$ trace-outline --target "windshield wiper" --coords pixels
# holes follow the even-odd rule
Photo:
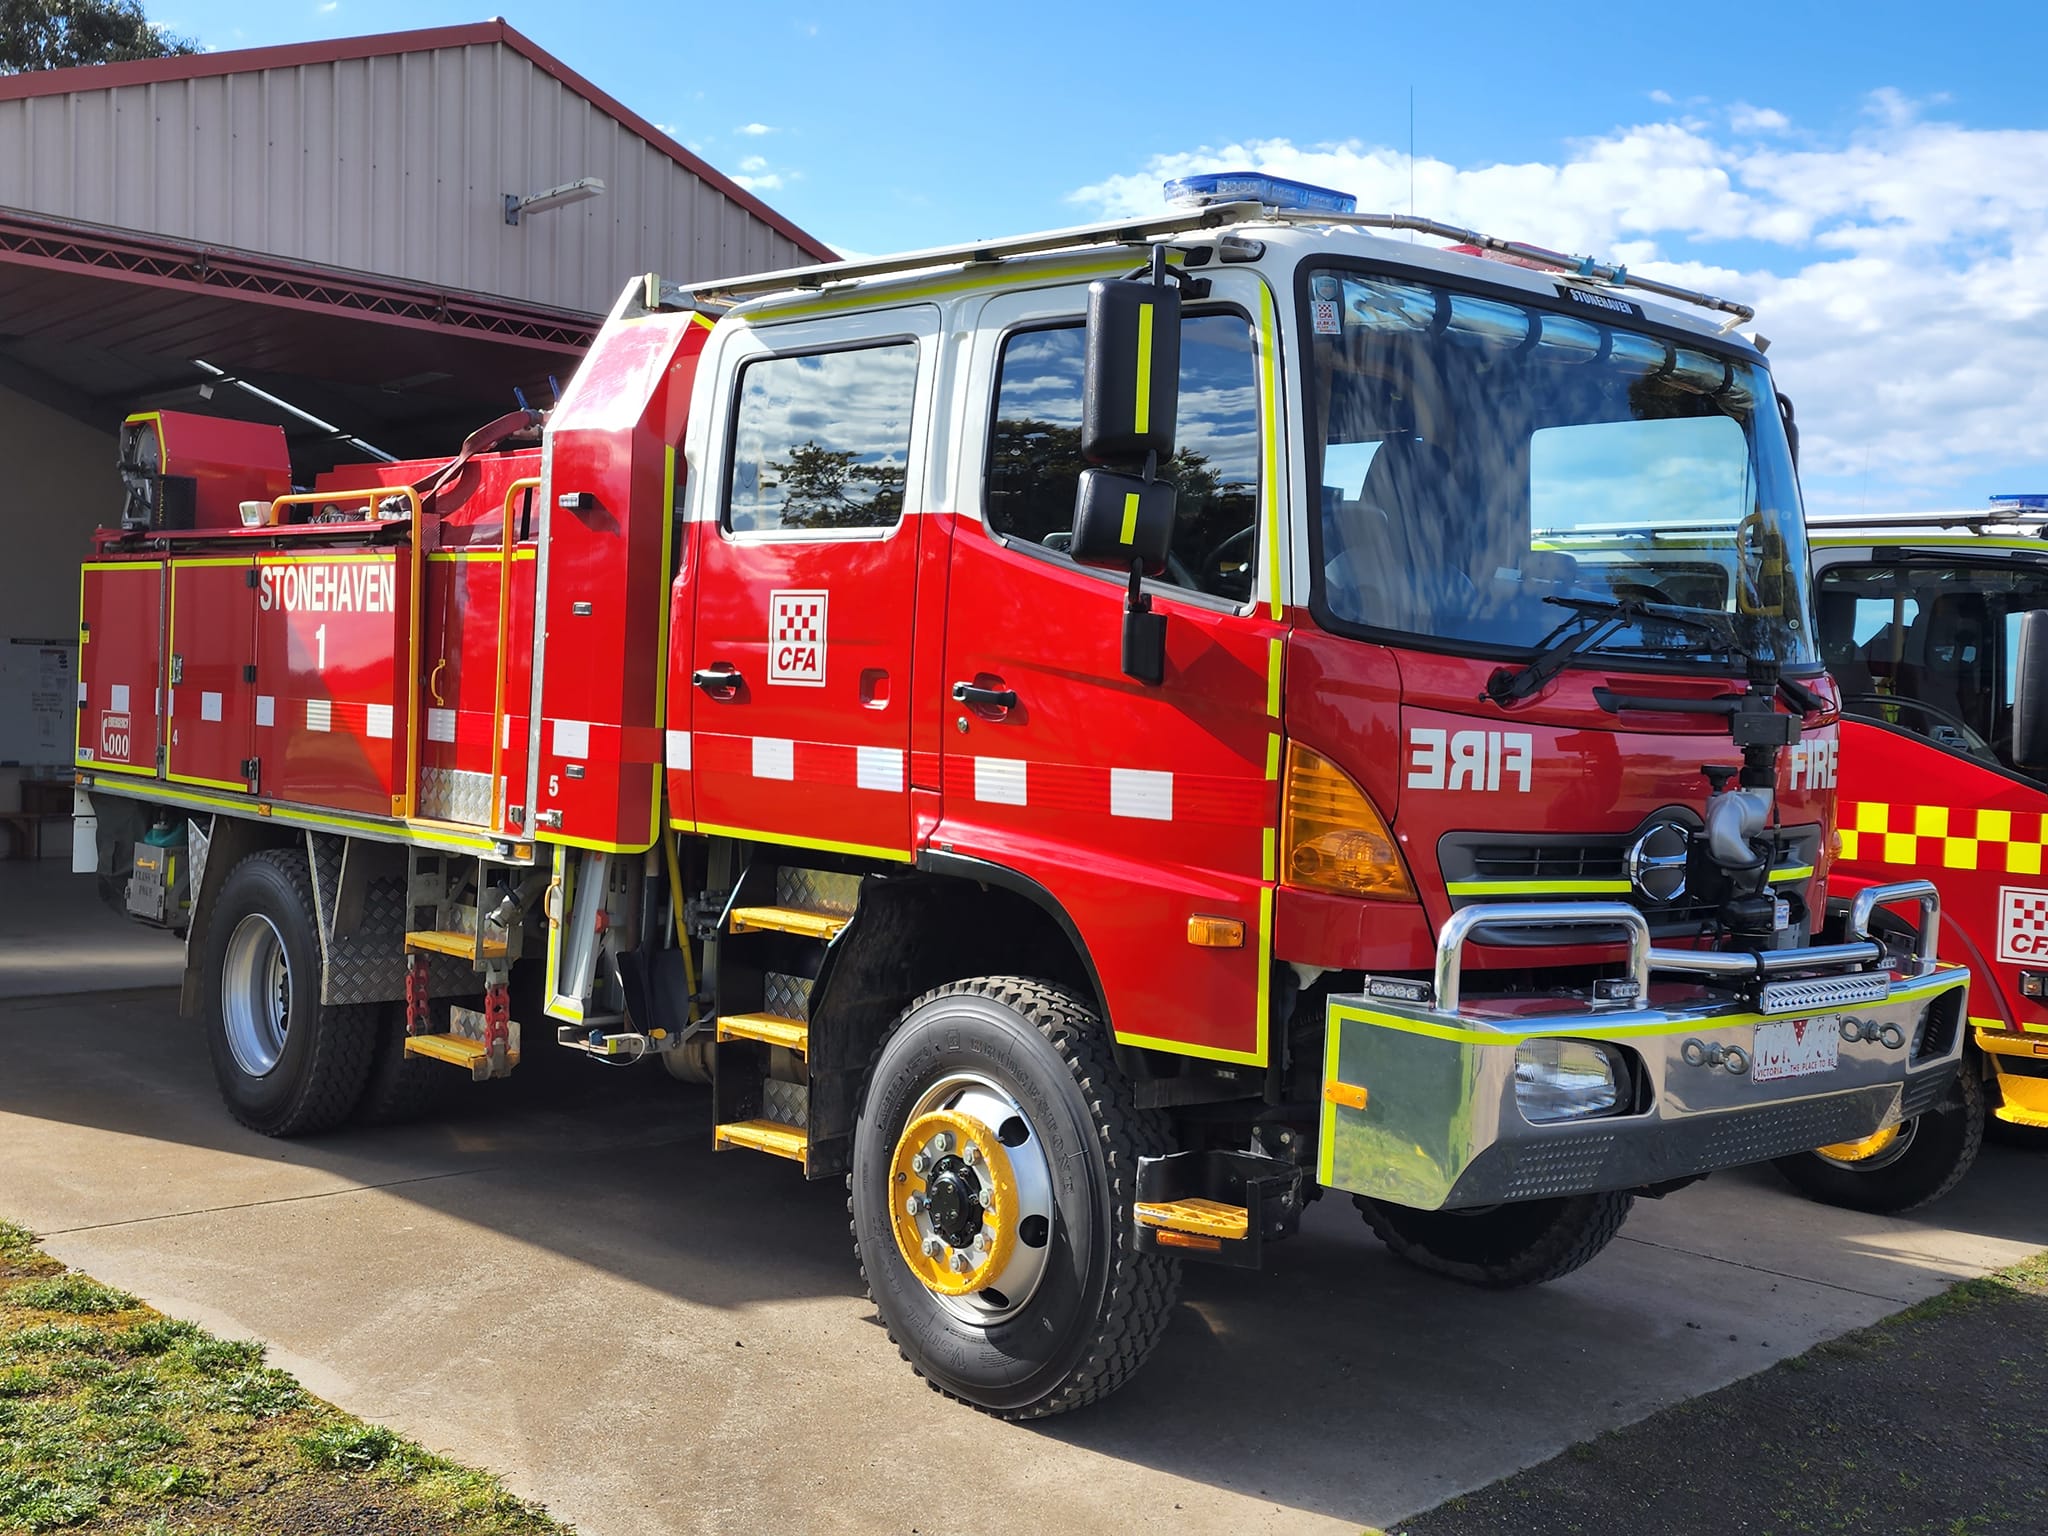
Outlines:
[[[1731,656],[1746,659],[1748,653],[1740,644],[1725,616],[1715,611],[1629,599],[1569,597],[1549,594],[1542,601],[1571,610],[1571,615],[1540,640],[1530,660],[1518,669],[1499,668],[1488,680],[1484,698],[1504,707],[1534,694],[1583,651],[1628,622],[1648,618],[1691,629],[1721,644]]]

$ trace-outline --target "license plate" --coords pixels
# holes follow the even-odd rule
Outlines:
[[[1755,1026],[1751,1073],[1753,1081],[1767,1082],[1833,1071],[1839,1063],[1840,1015],[1823,1015],[1810,1018],[1760,1023]]]

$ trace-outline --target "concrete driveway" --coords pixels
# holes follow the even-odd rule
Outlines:
[[[1801,1202],[1765,1173],[1728,1175],[1637,1210],[1621,1240],[1587,1270],[1551,1288],[1501,1297],[1404,1271],[1377,1247],[1345,1200],[1325,1200],[1262,1276],[1190,1267],[1169,1338],[1135,1383],[1106,1405],[1035,1427],[1006,1426],[936,1397],[897,1358],[859,1290],[838,1184],[808,1185],[780,1161],[710,1150],[708,1096],[648,1068],[618,1070],[542,1050],[508,1083],[464,1088],[457,1110],[434,1125],[280,1145],[236,1128],[215,1100],[198,1029],[177,1019],[169,991],[0,1002],[0,1214],[33,1227],[58,1257],[219,1331],[261,1339],[317,1393],[495,1472],[594,1536],[683,1531],[1333,1530],[1392,1522],[1670,1402],[1707,1390],[2048,1243],[2047,1159],[1991,1148],[1968,1184],[1921,1220],[1870,1219]]]

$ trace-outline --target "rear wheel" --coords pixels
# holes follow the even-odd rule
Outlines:
[[[370,1065],[374,1010],[364,1006],[323,1006],[319,1000],[321,959],[310,879],[303,851],[271,850],[246,857],[226,878],[210,918],[202,966],[203,1015],[209,1022],[209,1051],[219,1089],[231,1113],[246,1126],[269,1136],[294,1136],[331,1128],[347,1117],[360,1098]]]
[[[1008,1419],[1037,1418],[1083,1405],[1116,1390],[1148,1356],[1166,1327],[1179,1277],[1176,1261],[1137,1251],[1133,1215],[1137,1158],[1168,1150],[1162,1117],[1133,1108],[1128,1084],[1109,1053],[1101,1020],[1073,994],[1043,982],[999,976],[954,984],[912,1003],[882,1045],[870,1070],[856,1127],[849,1187],[852,1234],[871,1297],[900,1352],[935,1388]]]
[[[1976,1159],[1986,1130],[1986,1092],[1973,1060],[1966,1058],[1947,1096],[1930,1111],[1858,1141],[1827,1146],[1813,1152],[1777,1159],[1774,1165],[1799,1192],[1821,1202],[1872,1213],[1895,1214],[1911,1210],[1943,1196],[1962,1179]]]
[[[1526,1201],[1476,1209],[1427,1212],[1355,1196],[1355,1201],[1378,1237],[1394,1254],[1421,1268],[1486,1288],[1507,1289],[1554,1281],[1593,1259],[1617,1234],[1632,1207],[1634,1196],[1623,1191]]]
[[[353,1114],[356,1122],[367,1125],[395,1125],[419,1119],[434,1111],[446,1097],[457,1076],[443,1063],[407,1054],[405,1006],[402,1002],[373,1005],[374,1022],[370,1065],[366,1085]]]

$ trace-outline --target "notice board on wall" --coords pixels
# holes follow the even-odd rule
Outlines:
[[[0,765],[63,767],[72,763],[77,712],[78,657],[76,640],[16,636],[0,647]]]

